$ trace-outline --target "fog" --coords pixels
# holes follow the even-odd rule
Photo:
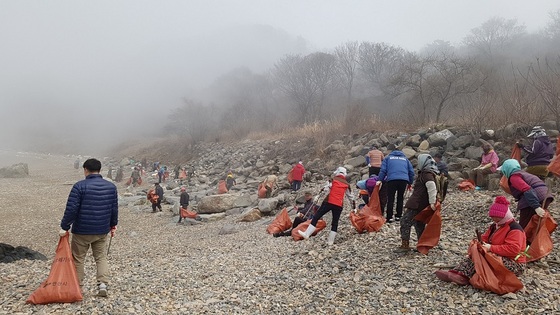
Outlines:
[[[108,148],[127,139],[161,135],[172,110],[182,105],[185,99],[202,97],[203,91],[219,77],[237,68],[245,67],[256,73],[264,73],[286,54],[305,54],[319,50],[327,50],[347,41],[385,42],[415,51],[438,39],[457,44],[472,29],[494,16],[517,20],[531,32],[543,28],[550,12],[560,8],[558,1],[327,1],[267,0],[227,1],[25,1],[0,1],[0,110],[0,149],[47,151],[84,154],[106,153]]]

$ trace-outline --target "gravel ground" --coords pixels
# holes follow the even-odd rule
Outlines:
[[[68,157],[0,152],[1,167],[17,162],[29,162],[30,177],[23,179],[0,179],[2,212],[0,242],[29,247],[46,255],[50,261],[34,261],[22,260],[0,266],[0,314],[306,314],[310,313],[349,314],[537,314],[560,314],[560,261],[557,248],[549,257],[530,265],[522,280],[526,288],[519,293],[503,296],[438,281],[433,274],[436,269],[451,267],[464,256],[475,227],[484,228],[489,222],[485,215],[493,196],[487,192],[449,193],[443,212],[444,220],[441,244],[426,256],[418,253],[399,254],[393,251],[400,243],[398,223],[388,224],[379,233],[358,235],[351,226],[345,210],[334,247],[326,247],[326,230],[308,241],[295,242],[289,237],[274,238],[264,232],[271,218],[249,223],[237,223],[238,216],[229,216],[222,220],[195,225],[177,225],[166,204],[162,213],[153,214],[148,207],[139,212],[125,207],[120,207],[120,222],[116,237],[112,242],[109,260],[112,277],[107,298],[96,297],[93,257],[89,256],[86,265],[86,281],[83,301],[79,303],[36,306],[24,304],[26,299],[48,275],[58,238],[59,223],[71,185],[83,177],[83,172],[72,168],[74,158]],[[217,234],[224,225],[234,225],[236,233],[224,235]],[[556,206],[550,210],[556,218],[560,217]],[[554,233],[554,242],[558,244],[558,233]]]

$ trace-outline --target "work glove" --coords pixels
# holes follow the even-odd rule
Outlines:
[[[319,196],[315,196],[313,200],[314,203],[317,203],[319,199]]]
[[[489,252],[491,247],[491,244],[483,243],[482,246],[485,250]]]
[[[434,204],[430,204],[431,209],[435,211],[436,209],[436,205]]]
[[[382,186],[382,183],[379,179],[376,183],[376,186],[380,186],[379,187],[380,190]]]
[[[368,168],[372,166],[370,164],[366,165],[368,166]]]
[[[536,214],[541,217],[544,217],[545,214],[545,210],[543,208],[539,207],[535,209]]]
[[[60,229],[59,232],[59,236],[61,237],[65,236],[68,231],[63,229]]]
[[[111,237],[114,237],[116,234],[117,226],[112,226],[114,227],[111,227],[110,233]]]

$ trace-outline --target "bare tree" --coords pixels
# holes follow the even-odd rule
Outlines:
[[[531,64],[529,68],[529,74],[526,78],[530,85],[535,88],[544,104],[553,116],[555,120],[557,129],[560,129],[560,55],[551,63],[547,58],[542,64],[538,58],[537,59],[536,64]]]
[[[335,48],[335,55],[337,59],[338,76],[342,86],[345,90],[347,95],[346,97],[348,102],[352,101],[352,91],[357,70],[359,54],[359,46],[358,42],[354,41],[340,45]]]
[[[194,144],[204,140],[211,134],[215,133],[216,129],[215,116],[216,108],[212,106],[207,106],[201,103],[185,98],[183,106],[174,110],[169,117],[170,121],[169,130],[179,135],[189,136]]]
[[[385,84],[391,80],[401,66],[406,55],[406,51],[401,48],[382,43],[378,43],[362,42],[359,47],[359,63],[361,72],[369,83],[380,90],[384,88]]]
[[[516,40],[520,37],[525,34],[526,29],[524,25],[519,25],[516,19],[511,19],[507,20],[500,17],[493,17],[485,22],[480,26],[471,30],[471,34],[465,37],[464,43],[487,58],[491,63],[494,59],[494,54],[503,52]]]

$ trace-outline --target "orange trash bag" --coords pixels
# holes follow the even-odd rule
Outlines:
[[[50,272],[47,278],[29,297],[25,303],[36,304],[63,303],[71,303],[84,300],[83,299],[69,242],[69,233],[67,232],[65,236],[61,237],[57,246],[54,260],[51,266]]]
[[[427,254],[429,250],[438,245],[438,243],[440,238],[442,225],[441,210],[441,204],[438,202],[436,202],[436,211],[432,210],[430,206],[427,207],[414,217],[414,220],[422,222],[427,224],[423,232],[418,241],[417,246],[417,250],[421,253],[425,255]]]
[[[472,180],[468,179],[465,179],[458,184],[458,189],[462,191],[474,190],[475,188],[475,184]]]
[[[260,183],[258,187],[258,198],[266,198],[267,189],[263,183]]]
[[[527,251],[527,262],[530,262],[538,260],[550,254],[553,248],[553,242],[550,234],[556,229],[558,225],[555,221],[547,210],[544,217],[542,218],[535,214],[531,219],[531,220],[525,228],[527,240],[530,245]]]
[[[369,201],[368,205],[364,206],[358,213],[350,212],[350,220],[352,224],[356,229],[358,233],[371,232],[378,232],[387,220],[381,215],[381,209],[379,197],[379,186],[375,186],[374,190],[371,195]]]
[[[557,139],[556,154],[555,156],[547,167],[547,170],[557,176],[560,176],[560,135]]]
[[[178,177],[181,180],[183,180],[187,178],[187,175],[185,170],[181,170]]]
[[[296,228],[292,229],[291,235],[295,242],[303,239],[303,237],[297,232],[300,231],[305,232],[306,228],[307,229],[311,222],[311,220],[308,220],[298,225]],[[312,235],[312,236],[316,236],[315,235],[326,227],[326,221],[319,219],[317,223],[316,229]]]
[[[224,194],[228,192],[227,186],[226,185],[226,181],[224,180],[220,180],[218,183],[218,194]]]
[[[287,230],[292,226],[292,222],[290,218],[288,213],[287,208],[284,208],[268,226],[266,231],[269,234],[279,233]]]
[[[191,211],[190,211],[186,208],[181,207],[180,210],[180,215],[182,219],[186,218],[195,219],[197,216],[198,215],[197,212]]]
[[[293,180],[293,170],[294,169],[290,170],[287,176],[287,179],[290,184],[292,184]]]
[[[138,185],[141,185],[143,181],[142,182],[142,178],[139,178],[137,182]]]
[[[125,185],[127,185],[127,186],[131,184],[132,182],[132,177],[131,177],[126,181]]]
[[[468,252],[471,260],[473,261],[475,269],[475,274],[470,279],[470,284],[476,288],[493,292],[502,295],[508,293],[513,293],[518,291],[523,288],[523,284],[512,271],[508,270],[504,265],[501,257],[489,252],[486,252],[478,241],[472,239]]]
[[[155,189],[150,189],[147,194],[147,198],[151,203],[156,204],[159,198],[160,197],[156,194]]]

